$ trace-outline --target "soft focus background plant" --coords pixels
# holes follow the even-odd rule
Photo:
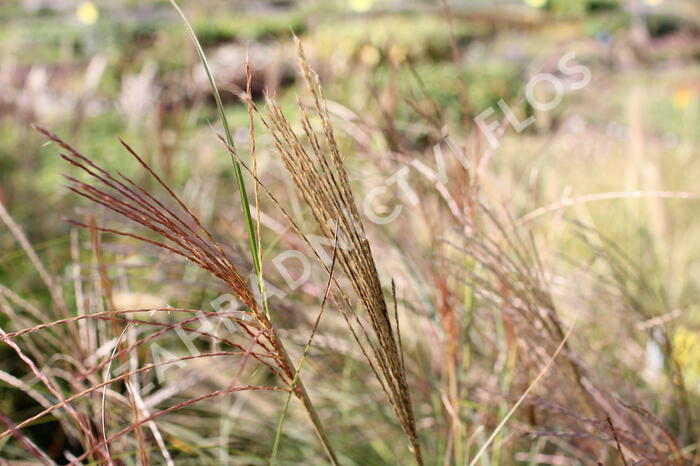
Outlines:
[[[700,250],[697,195],[700,94],[700,7],[694,0],[602,0],[422,1],[217,1],[181,2],[207,55],[219,89],[257,224],[270,321],[294,368],[273,348],[243,332],[202,330],[195,310],[213,315],[212,300],[232,290],[201,267],[155,246],[97,228],[139,232],[117,215],[70,194],[63,173],[86,182],[30,124],[45,126],[111,173],[119,172],[169,208],[178,207],[159,182],[117,142],[123,138],[212,234],[213,242],[253,294],[258,290],[233,171],[210,83],[184,26],[168,1],[16,1],[0,4],[0,328],[4,333],[0,348],[0,463],[69,463],[93,448],[88,461],[119,464],[269,464],[324,464],[329,460],[301,403],[287,399],[297,366],[340,465],[412,464],[410,433],[415,428],[424,464],[471,464],[481,450],[477,464],[700,464],[700,307]],[[332,243],[335,229],[313,220],[338,213],[312,201],[323,179],[305,178],[301,186],[285,169],[284,160],[312,150],[313,134],[322,140],[321,154],[341,153],[348,179],[330,199],[349,208],[346,190],[351,190],[362,218],[365,196],[405,166],[410,168],[407,181],[419,202],[394,183],[369,205],[382,216],[403,204],[399,219],[384,226],[363,219],[371,256],[344,257],[341,249],[332,274],[307,246],[308,235],[323,235]],[[522,99],[527,80],[541,71],[558,75],[557,60],[572,51],[594,78],[583,90],[568,93],[559,107],[544,114]],[[503,98],[521,120],[534,115],[538,122],[520,134],[508,127],[495,151],[479,133],[472,119],[498,103]],[[404,361],[386,373],[373,374],[366,352],[396,356],[371,321],[373,312],[387,313]],[[311,258],[311,276],[302,287],[291,291],[272,259],[291,249]],[[322,85],[334,142],[325,142],[329,130],[299,67],[293,36],[298,36]],[[401,368],[413,411],[384,392],[380,382]],[[370,264],[375,264],[381,289],[368,300],[362,279],[374,284]],[[70,407],[32,418],[72,395]],[[133,376],[101,386],[125,365]],[[440,176],[435,147],[444,155],[446,177]],[[283,120],[300,139],[282,137]],[[172,359],[159,378],[153,366]],[[63,221],[66,216],[88,227],[83,229]],[[100,442],[127,429],[104,448]],[[290,264],[294,278],[303,271]]]

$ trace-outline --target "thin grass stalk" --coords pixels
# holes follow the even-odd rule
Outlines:
[[[556,358],[565,346],[575,327],[575,322],[569,329],[564,336],[552,355],[549,360],[513,406],[502,419],[474,457],[469,464],[469,466],[475,466],[479,460],[487,451],[489,447],[509,420],[529,394],[545,375],[553,364]]]
[[[55,135],[40,128],[36,129],[63,148],[67,152],[61,155],[66,161],[82,170],[95,180],[99,186],[85,183],[71,177],[66,177],[72,184],[69,189],[87,199],[115,212],[160,235],[164,241],[156,241],[139,235],[107,228],[91,226],[96,230],[137,239],[175,253],[191,261],[220,279],[233,291],[250,310],[250,315],[256,320],[248,322],[240,320],[235,321],[250,337],[254,338],[253,329],[262,330],[264,340],[257,343],[263,348],[274,353],[279,372],[272,364],[263,361],[286,385],[292,381],[295,367],[269,318],[267,300],[263,300],[264,312],[260,307],[237,268],[226,255],[219,244],[197,218],[179,198],[148,165],[127,144],[122,141],[124,147],[158,183],[177,204],[181,212],[174,211],[124,175],[119,174],[123,181],[119,180],[71,147]],[[298,380],[294,390],[296,396],[302,401],[317,434],[332,464],[339,463],[302,380]],[[82,227],[92,228],[79,222],[70,221]],[[125,349],[117,353],[118,358],[129,349]],[[166,332],[167,327],[151,335]]]
[[[266,313],[269,318],[269,312],[267,306],[267,301],[264,297],[264,283],[262,279],[262,269],[259,249],[249,205],[246,189],[240,166],[232,154],[231,156],[234,172],[239,190],[251,255]],[[205,54],[195,32],[184,13],[177,4],[175,0],[169,0],[180,16],[192,40],[207,75],[216,103],[224,130],[227,145],[231,148],[235,147],[219,92]],[[315,409],[302,382],[299,379],[296,386],[297,394],[301,399],[312,421],[314,428],[333,464],[337,464],[337,458],[331,446]],[[277,345],[288,367],[294,367],[281,341],[276,335],[272,338],[277,339]]]
[[[113,290],[111,282],[108,276],[101,245],[100,234],[95,228],[94,219],[90,216],[89,224],[94,254],[97,262],[98,274],[100,278],[100,283],[102,287],[102,292],[107,308],[112,311],[116,310],[113,299]],[[148,459],[145,444],[145,440],[142,429],[140,427],[135,430],[135,434],[137,441],[137,448],[141,464],[148,464]],[[118,351],[121,345],[122,339],[129,325],[127,325],[120,331],[118,321],[113,317],[111,321],[111,328],[116,341],[114,352]],[[136,405],[135,396],[132,384],[128,379],[123,382],[127,390],[129,403],[133,413],[135,421],[138,421],[139,410]],[[122,365],[127,364],[126,353],[120,353],[120,362]],[[103,435],[105,435],[105,422],[104,403],[102,409],[102,419]],[[105,448],[111,463],[111,455],[107,444]],[[107,375],[112,362],[110,359],[110,365],[107,369]],[[103,404],[106,390],[103,394]]]
[[[111,465],[112,461],[111,452],[109,448],[109,443],[107,442],[106,407],[106,401],[108,385],[104,385],[101,397],[101,416],[100,416],[102,431],[102,437],[105,442],[105,450]],[[124,327],[120,335],[117,336],[116,342],[107,366],[103,380],[106,382],[110,377],[112,363],[116,357],[115,354],[120,346],[122,339],[129,327],[129,323]],[[113,315],[112,322],[116,324],[116,319]],[[136,421],[138,421],[137,417]]]
[[[169,0],[180,16],[186,29],[195,47],[197,53],[205,70],[216,104],[224,131],[227,143],[230,147],[235,147],[224,109],[223,103],[205,54],[194,30],[186,16],[178,5],[175,0]],[[248,197],[243,176],[239,165],[235,158],[231,157],[237,186],[239,191],[249,245],[254,268],[257,275],[261,274],[261,265],[258,250],[258,243],[256,239],[255,231],[248,201]]]
[[[12,421],[1,413],[0,414],[0,423],[5,425],[12,433],[12,434],[25,449],[42,464],[49,466],[52,466],[56,464],[53,460],[32,441],[19,431],[15,429]]]
[[[628,462],[626,457],[624,453],[618,437],[617,431],[610,417],[606,416],[607,423],[609,424],[613,437],[615,441],[617,450],[619,454],[621,460],[624,466],[628,466]]]
[[[137,427],[136,424],[141,425],[158,418],[164,415],[193,404],[209,399],[232,393],[244,391],[286,391],[286,389],[278,386],[256,386],[246,385],[246,386],[223,388],[207,394],[178,403],[178,404],[157,412],[144,419],[140,419],[137,423],[133,423],[109,437],[106,442],[102,441],[92,448],[70,462],[68,466],[76,466],[82,464],[81,462],[88,456],[93,453],[99,448],[103,447],[106,443],[110,443],[128,433],[132,431]]]
[[[398,340],[392,325],[369,242],[366,236],[332,126],[324,95],[318,77],[307,64],[301,42],[296,38],[299,66],[305,82],[314,102],[311,108],[315,116],[319,118],[322,126],[319,137],[311,122],[311,116],[306,106],[299,102],[303,140],[294,130],[277,103],[268,96],[266,115],[260,114],[261,120],[272,136],[276,148],[281,157],[288,172],[310,208],[322,233],[330,239],[337,227],[343,245],[338,252],[338,261],[344,270],[370,321],[371,333],[363,326],[349,305],[364,338],[360,340],[353,325],[341,307],[343,315],[370,364],[396,417],[409,440],[409,449],[419,465],[423,464],[412,405]]]
[[[300,372],[311,347],[312,342],[317,330],[326,307],[326,303],[329,295],[331,285],[333,282],[333,273],[335,266],[337,254],[337,233],[336,236],[336,241],[333,252],[329,275],[319,313],[312,328],[312,330],[301,358],[298,364],[291,384],[293,389],[299,379]],[[281,436],[283,426],[289,406],[292,392],[290,391],[285,403],[278,425],[273,446],[270,465],[274,466],[276,462]]]
[[[243,351],[222,351],[224,352],[206,353],[202,353],[198,355],[190,355],[161,361],[145,365],[137,369],[129,371],[99,383],[73,394],[66,398],[61,398],[60,402],[48,405],[44,410],[20,422],[11,429],[0,432],[0,440],[29,425],[60,408],[69,408],[72,402],[111,384],[124,380],[132,376],[146,373],[161,367],[185,361],[214,357],[219,357],[241,356],[246,353]],[[268,388],[261,386],[248,386],[250,390],[267,390]],[[284,391],[289,391],[284,387],[272,387],[271,390]],[[144,421],[145,419],[139,419],[139,422]]]

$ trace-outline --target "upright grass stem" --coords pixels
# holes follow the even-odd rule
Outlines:
[[[255,231],[244,180],[240,166],[234,155],[230,154],[236,181],[239,191],[246,229],[253,265],[262,297],[265,311],[269,318],[267,303],[264,292],[264,282],[262,276],[261,257],[259,252],[258,239]],[[180,16],[189,34],[204,68],[212,90],[223,127],[227,145],[231,148],[235,147],[225,113],[222,100],[205,54],[194,30],[184,13],[174,0],[169,0]],[[317,412],[314,407],[303,383],[296,373],[292,388],[306,409],[315,431],[333,465],[339,464],[336,454],[331,446]],[[282,342],[273,327],[272,330],[285,365],[291,368],[295,367]]]
[[[211,87],[226,138],[227,143],[231,148],[235,147],[226,116],[222,100],[205,54],[193,28],[184,13],[177,4],[175,0],[169,0],[180,16],[191,38],[203,66]],[[231,157],[234,173],[240,196],[250,250],[256,275],[260,276],[261,272],[261,267],[252,216],[250,210],[245,183],[240,166],[233,156]]]
[[[330,268],[328,281],[326,285],[320,310],[315,321],[304,351],[294,373],[294,377],[291,383],[293,390],[289,392],[279,421],[270,462],[270,466],[275,466],[280,443],[283,425],[287,414],[292,393],[298,383],[301,369],[309,352],[315,335],[326,307],[327,298],[328,298],[331,285],[333,281],[333,271],[336,263],[337,253],[337,230],[336,232],[335,245],[333,253],[332,262]],[[328,454],[333,456],[333,452],[329,451]],[[317,434],[322,435],[323,431]]]

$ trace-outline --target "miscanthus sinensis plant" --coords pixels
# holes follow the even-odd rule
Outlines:
[[[390,226],[369,224],[361,211],[365,208],[320,81],[297,41],[299,72],[306,96],[298,99],[297,117],[289,117],[272,94],[255,103],[251,94],[251,72],[247,66],[247,88],[239,94],[250,118],[248,155],[235,145],[218,90],[203,50],[182,14],[210,81],[222,124],[221,150],[230,155],[241,206],[239,219],[246,237],[232,239],[214,231],[159,173],[123,140],[120,145],[144,176],[138,179],[101,166],[98,154],[84,154],[48,130],[37,127],[71,168],[67,188],[93,205],[83,220],[71,220],[71,261],[63,278],[45,265],[21,229],[1,204],[0,218],[35,269],[48,294],[41,303],[0,284],[0,306],[11,326],[0,331],[0,343],[9,347],[24,368],[14,374],[0,369],[0,381],[28,397],[37,409],[22,418],[0,412],[0,453],[10,461],[49,464],[523,464],[700,464],[696,427],[697,397],[684,376],[664,316],[648,306],[659,295],[640,266],[604,235],[580,223],[570,224],[578,239],[597,261],[568,268],[579,289],[562,302],[555,269],[546,261],[528,223],[482,193],[481,182],[487,165],[472,145],[451,143],[453,155],[442,178],[426,167],[429,150],[396,127],[389,107],[367,129],[382,147],[397,147],[367,161],[379,172],[391,171],[395,163],[409,164],[423,175],[418,205]],[[112,246],[121,242],[171,267],[194,266],[202,283],[235,298],[236,305],[211,309],[165,306],[121,309],[116,299]],[[659,345],[668,381],[666,392],[643,382],[630,352],[638,336],[618,328],[616,349],[603,355],[589,349],[577,326],[588,336],[597,323],[583,323],[582,311],[594,313],[601,300],[576,300],[585,295],[605,296],[609,315],[638,315]],[[319,273],[305,285],[315,299],[300,299],[291,293],[271,298],[273,287],[265,259],[261,208],[265,198],[288,225],[276,230],[292,248],[305,251]],[[258,171],[256,122],[280,160],[313,222],[304,223]],[[446,122],[416,74],[417,88],[406,97],[432,143],[444,143]],[[47,419],[64,439],[51,449],[36,426]],[[333,252],[317,248],[317,232]],[[463,139],[477,138],[465,124]],[[252,209],[246,181],[252,182]],[[233,246],[240,239],[247,251]]]

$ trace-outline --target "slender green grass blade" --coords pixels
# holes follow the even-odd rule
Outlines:
[[[189,34],[204,68],[209,81],[223,127],[227,144],[232,148],[235,147],[225,113],[223,103],[204,51],[191,24],[175,0],[169,0],[180,16]],[[244,180],[240,166],[232,154],[231,159],[233,165],[236,182],[238,186],[250,249],[254,267],[257,276],[259,277],[261,272],[261,265],[259,259],[258,248]]]
[[[324,312],[333,277],[334,268],[336,263],[337,253],[337,230],[336,228],[335,243],[332,260],[329,273],[329,278],[326,287],[320,310],[313,327],[308,340],[304,351],[296,369],[291,385],[292,389],[288,395],[279,420],[273,446],[273,450],[271,455],[270,466],[275,466],[280,443],[283,425],[287,415],[293,390],[298,380],[301,369],[309,352],[316,332],[320,323],[321,318]]]

